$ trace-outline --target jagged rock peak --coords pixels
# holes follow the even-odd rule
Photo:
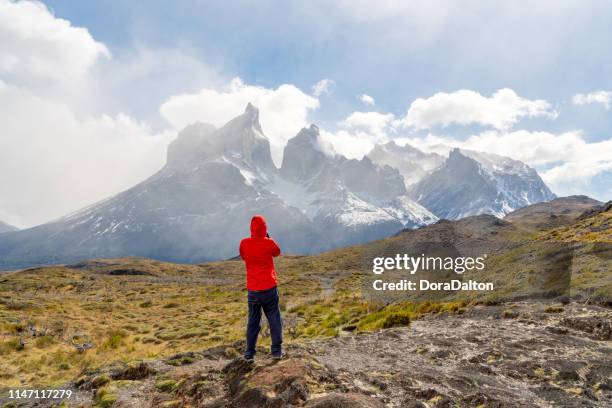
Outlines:
[[[289,140],[287,146],[291,148],[299,146],[303,148],[314,149],[328,156],[335,156],[335,152],[332,145],[321,138],[319,127],[312,123],[310,126],[302,128],[295,137]]]
[[[249,125],[259,132],[263,133],[259,120],[259,109],[249,102],[246,107],[243,115],[245,126]]]
[[[206,138],[213,134],[216,129],[212,124],[199,122],[196,122],[187,126],[182,130],[179,133],[176,139],[170,143],[167,149],[167,165],[170,166],[181,165],[191,160],[200,153],[200,148],[205,141]]]
[[[449,153],[449,160],[462,160],[466,158],[466,156],[462,154],[461,150],[458,148],[453,148]]]

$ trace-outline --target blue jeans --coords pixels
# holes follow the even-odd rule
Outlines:
[[[271,351],[274,356],[280,356],[282,352],[282,321],[279,306],[279,297],[277,288],[276,287],[262,291],[248,291],[248,320],[246,336],[247,342],[245,358],[253,358],[256,352],[256,348],[257,338],[261,328],[260,324],[261,320],[262,309],[266,316],[269,324],[271,337]]]

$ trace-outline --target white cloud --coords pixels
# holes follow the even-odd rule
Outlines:
[[[335,152],[351,159],[360,159],[370,151],[378,141],[376,136],[366,132],[351,132],[343,130],[332,132],[321,129],[321,136],[324,141],[332,145]]]
[[[359,98],[360,101],[365,104],[370,106],[374,106],[375,104],[375,99],[371,96],[366,94],[362,94]]]
[[[154,173],[164,164],[166,145],[175,134],[165,133],[153,136],[147,126],[125,115],[77,117],[69,107],[56,101],[41,98],[27,89],[9,85],[0,81],[0,123],[2,127],[2,136],[0,140],[0,207],[8,218],[4,221],[23,227],[38,224],[60,216],[128,188]]]
[[[109,64],[116,68],[105,45],[93,39],[87,29],[73,26],[68,21],[56,18],[43,4],[33,1],[15,2],[0,0],[0,123],[0,215],[5,221],[21,227],[32,226],[58,217],[121,191],[151,175],[164,164],[166,145],[173,136],[163,131],[153,133],[146,123],[140,122],[121,112],[121,98],[113,100],[113,115],[89,109],[110,95],[104,91],[113,85],[111,77],[104,80],[95,75],[100,64]]]
[[[575,105],[583,105],[596,103],[600,104],[604,106],[606,110],[610,109],[612,102],[612,91],[606,91],[601,90],[585,94],[580,93],[573,96],[572,100]]]
[[[515,132],[501,133],[493,131],[485,132],[470,137],[461,145],[465,148],[484,151],[512,157],[534,166],[539,166],[566,160],[572,160],[586,144],[580,131],[571,131],[558,134],[542,131],[531,132],[524,130],[513,131]]]
[[[403,121],[403,125],[419,129],[429,129],[435,126],[445,127],[453,123],[464,125],[473,124],[489,125],[497,129],[509,129],[523,117],[542,117],[555,118],[557,114],[546,100],[531,100],[520,97],[511,89],[505,88],[497,91],[490,97],[484,96],[477,92],[470,90],[461,90],[451,93],[440,92],[426,99],[420,98],[413,101]]]
[[[389,130],[389,126],[393,123],[395,116],[391,113],[365,112],[353,112],[342,121],[339,125],[345,128],[364,131],[371,135],[370,138],[382,139],[386,139],[386,135]]]
[[[385,114],[377,112],[357,112],[352,113],[341,122],[341,126],[348,128],[360,128],[368,131],[374,134],[380,134],[386,131],[395,119],[394,115],[390,113]]]
[[[612,138],[604,141],[589,143],[583,142],[581,145],[577,145],[572,155],[563,163],[543,172],[542,177],[547,184],[555,191],[562,195],[573,194],[582,194],[593,178],[605,172],[612,171]],[[609,200],[611,196],[602,198]]]
[[[270,141],[273,159],[278,166],[282,160],[282,151],[287,141],[298,133],[300,129],[308,124],[308,112],[319,107],[319,100],[303,92],[293,85],[284,84],[275,89],[270,89],[245,84],[238,78],[234,78],[225,89],[219,90],[205,88],[194,94],[184,94],[173,96],[161,106],[160,111],[163,117],[177,129],[197,121],[210,123],[216,126],[221,126],[234,117],[242,113],[247,103],[251,102],[260,109],[260,120],[264,132]]]
[[[373,148],[375,144],[383,143],[389,140],[389,134],[394,132],[395,116],[390,113],[368,112],[361,112],[357,111],[352,113],[338,124],[340,129],[335,131],[321,131],[322,138],[333,146],[336,152],[349,158],[361,159],[365,155]]]
[[[110,53],[104,44],[95,41],[86,29],[72,26],[68,21],[54,17],[42,3],[35,1],[18,1],[0,0],[0,74],[13,80],[23,82],[46,80],[57,80],[68,82],[85,75],[89,68],[101,57],[110,57]]]
[[[325,78],[319,81],[312,87],[314,97],[318,97],[323,94],[328,94],[331,92],[331,88],[336,84],[333,80]]]

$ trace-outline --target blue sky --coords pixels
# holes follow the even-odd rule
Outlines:
[[[24,97],[23,108],[7,111],[3,134],[17,135],[5,141],[3,173],[13,175],[18,162],[7,157],[19,152],[36,166],[18,180],[0,179],[7,191],[0,201],[0,218],[23,227],[43,222],[127,188],[163,165],[166,145],[181,127],[195,119],[218,124],[240,111],[246,98],[259,101],[264,128],[279,155],[286,140],[306,123],[315,122],[340,153],[359,157],[374,143],[395,139],[423,146],[441,142],[508,155],[536,167],[553,190],[560,195],[583,193],[602,199],[612,199],[612,45],[612,3],[601,1],[526,1],[504,2],[476,1],[276,1],[129,1],[79,2],[64,0],[46,1],[35,10],[6,0],[0,0],[0,17],[20,22],[0,29],[0,84],[4,84],[4,98]],[[29,116],[27,107],[40,105],[36,112],[48,112],[50,123],[39,125],[51,134],[36,140],[37,128],[23,126]],[[53,197],[45,209],[29,204],[42,196]],[[328,86],[314,92],[313,86],[326,78]],[[40,150],[53,151],[56,161],[42,156]],[[376,102],[368,105],[359,99],[365,93]],[[83,137],[84,129],[95,136]]]
[[[405,111],[412,100],[442,91],[472,89],[486,95],[506,86],[529,99],[546,99],[564,113],[555,122],[546,124],[550,130],[566,130],[577,126],[588,131],[593,139],[604,138],[612,123],[612,115],[600,107],[592,109],[577,109],[570,103],[573,94],[600,89],[612,89],[611,61],[612,5],[606,2],[574,1],[515,2],[515,6],[503,6],[497,2],[468,2],[473,6],[449,7],[450,2],[433,2],[430,8],[447,7],[450,15],[429,11],[413,18],[405,16],[396,2],[377,2],[357,7],[351,12],[350,1],[344,6],[326,6],[324,2],[307,2],[234,1],[180,1],[170,5],[165,1],[134,1],[76,2],[67,0],[45,2],[55,14],[89,30],[95,39],[102,42],[115,52],[128,52],[135,47],[162,48],[188,48],[204,62],[230,77],[238,76],[248,83],[271,88],[287,82],[306,90],[323,77],[335,80],[334,98],[317,113],[321,120],[336,120],[338,115],[348,114],[359,106],[355,96],[364,93],[375,96],[378,110],[400,113]],[[379,7],[390,10],[368,18],[360,14]],[[404,2],[420,5],[428,2]]]

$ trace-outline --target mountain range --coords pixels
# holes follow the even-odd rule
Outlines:
[[[55,221],[29,229],[5,233],[0,238],[0,269],[14,269],[37,264],[68,263],[90,258],[130,256],[140,256],[176,262],[197,262],[235,257],[239,240],[248,234],[249,219],[258,212],[267,217],[272,235],[280,242],[285,252],[310,253],[386,237],[406,228],[411,229],[436,222],[440,218],[457,219],[472,215],[491,214],[500,217],[522,206],[550,200],[555,197],[534,170],[523,163],[505,157],[472,151],[453,149],[447,157],[434,153],[425,153],[409,145],[399,146],[393,142],[377,146],[363,159],[349,159],[339,154],[322,138],[315,124],[303,129],[286,144],[281,168],[277,168],[272,161],[269,142],[260,125],[258,110],[250,103],[243,113],[218,129],[209,124],[195,123],[182,130],[168,148],[166,165],[150,178],[124,192]]]

